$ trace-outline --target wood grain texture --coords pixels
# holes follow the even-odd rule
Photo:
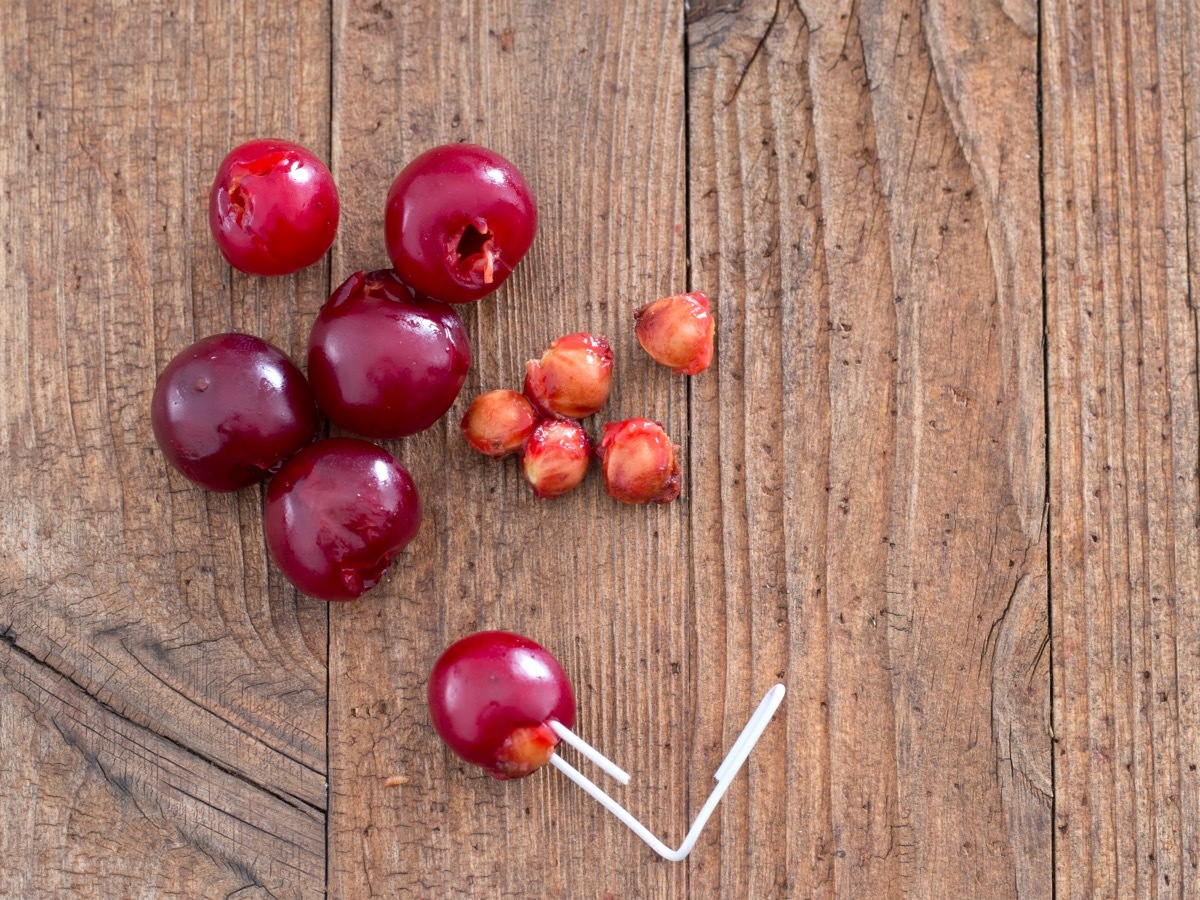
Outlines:
[[[207,494],[168,470],[151,436],[148,411],[155,375],[173,354],[201,335],[234,329],[253,331],[294,352],[303,344],[305,320],[328,290],[323,268],[271,283],[231,276],[207,231],[207,190],[220,157],[239,139],[267,131],[328,148],[329,10],[274,3],[239,5],[93,3],[5,5],[3,39],[2,263],[4,310],[0,320],[0,480],[5,486],[0,567],[0,668],[7,702],[0,713],[14,741],[0,765],[4,795],[27,798],[32,809],[10,800],[15,826],[0,829],[0,857],[21,862],[0,867],[0,888],[16,896],[206,895],[218,888],[312,897],[324,892],[325,607],[296,597],[267,566],[256,490],[229,497]],[[260,29],[263,16],[281,27]]]
[[[459,401],[443,421],[421,436],[387,444],[413,473],[425,505],[422,531],[385,584],[363,603],[332,609],[330,707],[331,897],[471,894],[485,896],[684,896],[688,867],[666,865],[590,799],[553,770],[505,785],[462,763],[442,745],[428,722],[424,683],[435,658],[449,643],[477,629],[504,628],[533,636],[559,657],[576,687],[580,731],[638,775],[619,795],[667,841],[681,841],[690,815],[687,792],[688,764],[697,721],[724,711],[693,702],[697,635],[689,611],[689,496],[668,507],[622,508],[608,498],[595,471],[583,487],[557,502],[537,502],[520,479],[515,460],[495,464],[469,451],[457,427],[468,402],[480,390],[521,387],[525,363],[559,335],[587,329],[609,336],[617,357],[613,396],[598,420],[643,415],[660,421],[687,453],[687,384],[652,362],[634,343],[632,310],[685,284],[685,167],[682,9],[675,2],[414,4],[360,1],[336,4],[334,163],[346,205],[333,263],[335,281],[358,268],[386,265],[381,219],[386,192],[399,168],[429,145],[465,139],[491,146],[518,164],[539,198],[539,235],[529,256],[498,295],[462,309],[474,350],[474,366]],[[753,709],[750,701],[729,710],[739,727]],[[401,788],[384,786],[393,773],[410,778]]]
[[[1200,113],[1200,14],[1193,3],[1048,3],[1043,11],[1045,194],[1051,422],[1052,549],[1057,859],[1057,896],[1195,896],[1200,890],[1200,695],[1200,524],[1196,302],[1200,257],[1196,131]]]
[[[324,3],[93,0],[41,5],[13,0],[0,13],[0,896],[267,896],[1190,897],[1200,893],[1200,165],[1200,8],[1186,0],[739,0],[582,2],[337,0]],[[425,527],[382,586],[358,603],[331,607],[296,595],[265,556],[258,491],[214,496],[167,470],[146,415],[156,372],[192,339],[228,329],[258,333],[301,359],[310,322],[332,286],[357,269],[384,267],[383,200],[395,172],[422,148],[458,139],[501,150],[524,170],[540,199],[541,231],[529,258],[499,295],[463,310],[476,358],[460,402],[433,430],[386,446],[411,469],[424,496]],[[555,772],[501,785],[450,755],[427,724],[424,681],[435,656],[457,636],[495,626],[530,633],[559,656],[578,690],[580,731],[635,774],[619,796],[669,843],[677,843],[711,787],[710,775],[766,687],[782,679],[789,697],[687,864],[668,865]],[[662,421],[681,447],[686,489],[669,508],[629,509],[609,501],[597,476],[560,502],[534,501],[512,461],[496,464],[468,452],[456,424],[475,392],[521,385],[524,363],[555,337],[579,329],[607,334],[618,354],[614,395],[598,422],[641,414]],[[206,191],[220,157],[239,140],[274,133],[328,154],[342,195],[342,224],[331,264],[270,281],[231,273],[207,234]],[[720,324],[715,366],[688,381],[652,364],[633,339],[631,311],[686,286],[712,295]]]
[[[721,815],[727,825],[693,862],[690,886],[701,895],[757,896],[1048,895],[1050,890],[1050,774],[1045,552],[1040,278],[1019,257],[1037,258],[1036,21],[1029,9],[1018,20],[986,7],[969,14],[911,4],[766,3],[696,10],[689,31],[693,285],[716,293],[721,316],[718,376],[692,390],[693,441],[693,526],[698,630],[715,638],[699,644],[700,699],[750,695],[784,672],[790,685],[786,737],[757,751],[750,798],[735,798]],[[718,722],[705,723],[696,768],[716,760],[723,737]],[[1007,100],[1002,118],[981,115],[998,90]]]

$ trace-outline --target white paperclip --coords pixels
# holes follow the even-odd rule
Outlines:
[[[715,773],[717,784],[698,814],[679,849],[673,850],[668,847],[610,796],[556,753],[551,756],[550,762],[619,819],[662,857],[670,861],[681,861],[691,852],[708,820],[742,766],[781,703],[785,693],[784,684],[776,684],[766,694]],[[623,784],[628,783],[630,776],[557,722],[550,722],[551,726],[563,740],[578,750]]]
[[[556,720],[551,720],[547,723],[560,739],[575,749],[600,768],[623,785],[627,785],[631,779],[630,775],[594,748]]]

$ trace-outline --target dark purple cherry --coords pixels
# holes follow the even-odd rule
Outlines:
[[[421,521],[420,500],[410,474],[383,449],[359,439],[340,438],[317,441],[286,462],[268,487],[264,511],[265,533],[271,556],[288,581],[305,594],[328,601],[352,601],[377,584],[395,556],[415,537]]]
[[[151,404],[152,427],[158,443],[169,463],[192,481],[215,491],[234,491],[256,483],[281,462],[309,442],[315,433],[318,418],[312,394],[302,373],[281,350],[254,336],[231,333],[210,336],[190,346],[170,361],[157,380]]]
[[[448,305],[418,296],[390,270],[355,273],[336,290],[319,312],[309,338],[308,373],[318,405],[338,426],[372,438],[397,438],[417,433],[431,426],[450,408],[464,383],[472,356],[464,325]]]

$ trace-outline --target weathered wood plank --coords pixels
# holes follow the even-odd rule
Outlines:
[[[827,694],[828,647],[824,611],[827,492],[830,434],[828,305],[811,109],[813,103],[806,59],[810,37],[806,21],[792,3],[764,3],[730,14],[718,4],[693,8],[688,26],[692,286],[711,294],[719,317],[718,357],[708,376],[693,382],[691,468],[694,604],[696,608],[699,701],[727,715],[704,717],[693,752],[694,771],[712,771],[741,726],[739,714],[775,681],[785,680],[789,691],[777,722],[751,757],[747,785],[736,784],[692,860],[690,884],[697,896],[819,896],[831,886],[834,848],[830,836]],[[702,803],[710,785],[697,780],[690,785],[693,808]]]
[[[1196,305],[1200,257],[1196,213],[1200,199],[1195,128],[1200,110],[1200,17],[1194,3],[1049,3],[1043,9],[1044,174],[1049,338],[1050,456],[1058,896],[1194,896],[1200,889],[1200,696],[1200,517]]]
[[[386,265],[382,236],[383,201],[394,174],[418,152],[437,143],[467,139],[493,147],[518,163],[540,200],[540,232],[530,256],[498,296],[462,310],[476,356],[461,400],[444,420],[422,436],[387,444],[413,472],[426,508],[422,532],[384,585],[358,603],[331,610],[331,896],[390,896],[410,892],[530,896],[682,896],[687,886],[687,867],[663,865],[640,841],[552,770],[505,785],[467,768],[442,746],[428,723],[424,694],[428,670],[445,645],[473,630],[499,626],[529,634],[558,654],[578,690],[581,733],[612,752],[636,777],[620,795],[668,840],[680,841],[688,818],[689,749],[698,717],[721,716],[721,708],[693,703],[695,635],[688,603],[688,497],[666,509],[623,508],[608,500],[596,472],[578,491],[556,502],[536,501],[521,481],[514,460],[499,465],[469,452],[457,422],[474,392],[522,385],[525,361],[560,334],[591,329],[610,338],[617,356],[614,395],[600,419],[644,415],[658,419],[686,449],[686,384],[651,362],[634,342],[631,313],[638,306],[684,285],[683,10],[674,2],[562,4],[517,2],[444,4],[358,1],[336,4],[334,167],[347,204],[333,265],[335,281],[357,268]],[[405,787],[384,787],[392,773],[410,777]]]
[[[752,696],[783,671],[790,686],[786,740],[768,741],[754,762],[750,793],[732,795],[720,831],[691,866],[690,886],[701,895],[975,896],[982,892],[1046,896],[1050,888],[1047,608],[1043,514],[1045,484],[1040,289],[1037,188],[1036,21],[1032,9],[958,11],[948,5],[781,3],[699,6],[689,23],[693,283],[720,298],[719,377],[692,389],[692,467],[695,588],[700,699]],[[704,720],[695,768],[712,764],[735,721]]]
[[[251,330],[302,356],[308,325],[331,285],[327,267],[270,282],[230,273],[208,237],[204,205],[211,171],[228,146],[254,134],[282,134],[332,154],[345,209],[332,275],[384,264],[381,205],[392,175],[420,148],[468,138],[497,147],[522,165],[542,200],[543,230],[530,260],[500,297],[465,311],[477,361],[460,406],[430,434],[389,445],[413,470],[426,496],[427,526],[384,589],[333,612],[331,894],[350,897],[404,893],[816,896],[1049,895],[1191,896],[1200,885],[1200,484],[1197,294],[1200,266],[1200,8],[1181,1],[1045,3],[1042,18],[1048,377],[1042,368],[1035,5],[774,0],[678,5],[434,4],[122,4],[9,4],[0,36],[0,484],[0,892],[20,896],[317,896],[325,887],[326,605],[297,597],[265,559],[257,494],[207,495],[165,470],[145,416],[155,372],[189,340],[218,330]],[[424,674],[446,642],[482,626],[533,633],[562,657],[580,693],[581,728],[637,775],[622,797],[673,842],[708,791],[710,773],[764,688],[779,677],[790,686],[787,704],[687,866],[667,866],[553,772],[504,786],[465,769],[440,746],[424,718]],[[666,511],[616,508],[597,480],[558,504],[533,501],[514,469],[472,457],[457,438],[457,416],[475,390],[520,384],[523,361],[556,335],[584,327],[609,334],[619,355],[612,414],[660,417],[685,450],[686,495]],[[689,384],[654,367],[632,341],[630,310],[686,282],[714,295],[721,325],[717,365]],[[1050,821],[1049,669],[1053,658],[1057,815]],[[1046,517],[1046,414],[1050,420],[1050,515]],[[1054,634],[1047,650],[1047,548]]]
[[[249,329],[295,352],[304,344],[305,321],[328,289],[324,267],[271,283],[231,276],[207,231],[207,190],[217,163],[233,143],[253,134],[280,133],[326,151],[329,131],[329,9],[288,4],[97,3],[8,5],[2,30],[3,74],[0,152],[3,311],[0,318],[0,478],[6,496],[0,512],[0,629],[5,635],[5,691],[36,713],[11,723],[21,738],[4,767],[4,789],[60,809],[27,828],[2,828],[0,856],[46,862],[21,876],[19,894],[123,895],[139,872],[145,894],[171,889],[194,897],[244,871],[283,895],[315,895],[324,888],[325,605],[294,598],[266,563],[256,490],[230,497],[207,494],[168,470],[151,436],[148,409],[156,372],[191,340],[219,330]],[[297,815],[290,865],[268,823]],[[136,768],[127,796],[103,784],[104,769]],[[75,875],[55,865],[40,849],[70,846]],[[116,835],[127,835],[119,870],[105,859]],[[183,795],[175,768],[191,765],[194,800]],[[71,704],[98,706],[74,725],[63,721]],[[47,672],[12,669],[10,659],[44,660]],[[226,826],[247,815],[268,830]],[[50,687],[61,676],[75,687]]]
[[[295,798],[248,781],[139,724],[6,640],[0,640],[0,731],[6,752],[0,756],[0,777],[5,785],[2,810],[6,840],[32,838],[23,852],[7,855],[0,869],[0,894],[15,896],[228,896],[242,890],[276,896],[323,896],[324,875],[324,812]]]

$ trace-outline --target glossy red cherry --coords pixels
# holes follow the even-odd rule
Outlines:
[[[269,485],[264,510],[265,533],[271,556],[285,577],[299,590],[314,597],[330,601],[352,601],[377,584],[395,556],[416,536],[421,518],[419,495],[408,472],[383,449],[365,441],[347,437],[317,441],[287,461]]]
[[[568,679],[555,658],[540,645],[526,637],[503,631],[488,631],[467,636],[449,647],[435,663],[428,682],[428,701],[433,725],[446,744],[465,761],[482,767],[493,777],[504,780],[527,776],[548,761],[560,739],[547,724],[554,719],[569,729],[575,724],[575,698]]]
[[[417,295],[389,269],[351,275],[324,304],[314,323],[309,340],[308,373],[318,405],[335,423],[355,433],[374,438],[396,438],[417,433],[429,427],[451,407],[465,380],[472,359],[465,327],[449,306]]]
[[[416,157],[397,176],[388,194],[385,216],[385,233],[388,253],[400,277],[420,293],[451,303],[471,303],[499,288],[527,252],[537,231],[537,208],[532,192],[515,166],[499,154],[485,148],[468,144],[451,144],[433,148]]]
[[[295,143],[277,139],[252,140],[233,149],[221,163],[210,193],[209,208],[210,227],[221,253],[233,267],[253,275],[275,276],[293,273],[318,261],[330,249],[337,229],[340,208],[336,186],[328,169],[312,152]]]
[[[311,441],[317,427],[317,414],[311,391],[301,372],[281,350],[255,336],[231,333],[211,336],[192,345],[174,357],[159,376],[151,402],[152,427],[158,443],[169,463],[192,481],[215,491],[235,491],[260,481],[273,467]]]

